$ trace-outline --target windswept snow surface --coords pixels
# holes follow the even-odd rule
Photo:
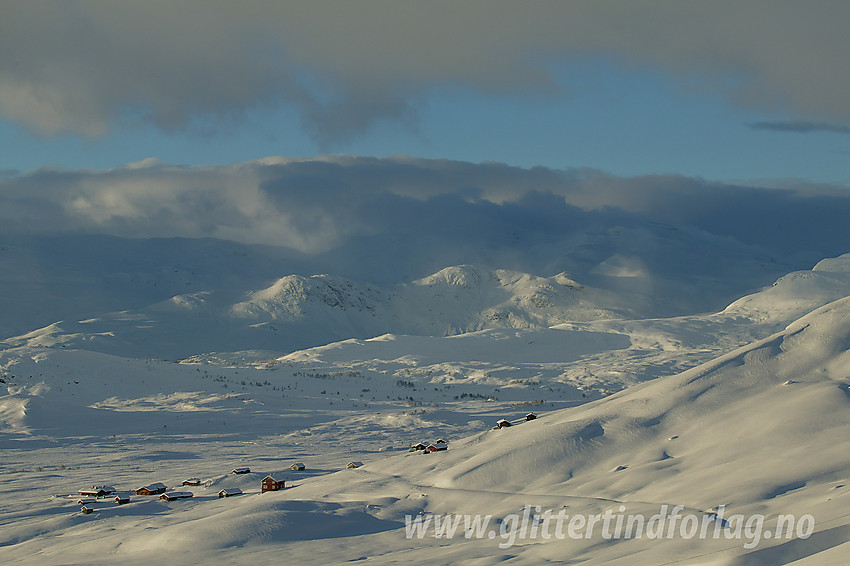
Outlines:
[[[219,300],[198,291],[145,309],[54,324],[4,341],[0,356],[0,449],[0,562],[28,564],[200,563],[277,564],[282,559],[319,563],[524,563],[721,564],[840,563],[848,561],[850,465],[850,255],[821,262],[811,271],[796,272],[716,313],[668,318],[589,317],[567,322],[550,313],[574,313],[582,286],[562,275],[550,279],[459,265],[392,290],[333,277],[287,277],[251,294]],[[336,325],[318,313],[333,312],[334,300],[376,320],[394,316],[429,329],[430,336],[380,333],[308,348],[202,349],[203,336],[183,334],[199,327],[166,316],[211,312],[209,334],[224,343],[233,326],[211,326],[226,314],[254,325],[275,326],[304,315]],[[106,483],[125,493],[156,481],[194,497],[169,502],[132,494],[130,503],[118,506],[111,497],[85,503],[92,513],[81,513],[77,490]],[[539,289],[556,307],[530,325],[476,325],[488,309],[506,309],[517,320],[533,321]],[[664,523],[663,535],[650,536],[650,519],[673,509],[705,526],[705,536],[686,534],[690,519]],[[604,528],[604,516],[645,518],[644,536],[613,536],[616,520]],[[448,440],[449,450],[429,454],[407,451],[412,444]],[[285,490],[260,494],[260,480],[270,474],[287,482]],[[777,535],[779,515],[796,518],[791,538]],[[172,340],[192,355],[155,355]],[[436,519],[461,522],[453,537],[436,525]],[[142,340],[151,346],[145,356],[127,354]],[[218,491],[234,488],[244,494],[220,499]],[[577,516],[585,522],[570,535],[569,521]],[[515,422],[514,427],[493,429],[502,417]],[[199,486],[181,485],[190,476],[202,480]],[[362,468],[344,469],[350,461],[363,461]],[[307,465],[303,472],[289,469],[297,461]],[[558,531],[554,516],[568,515]],[[453,332],[447,319],[465,327]],[[245,465],[251,473],[230,473]],[[528,411],[539,417],[524,423]]]

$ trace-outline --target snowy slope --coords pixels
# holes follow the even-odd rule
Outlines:
[[[371,356],[386,359],[385,353],[361,347],[361,341],[385,334],[440,336],[490,329],[542,329],[555,325],[562,330],[627,336],[630,346],[594,351],[546,370],[544,375],[575,385],[615,391],[633,383],[684,370],[751,341],[778,331],[798,316],[850,293],[845,257],[821,262],[816,269],[788,274],[765,290],[738,300],[721,312],[660,319],[631,319],[623,296],[584,286],[562,274],[547,278],[503,270],[491,270],[467,265],[448,268],[415,282],[387,287],[353,281],[336,276],[285,276],[266,288],[236,296],[213,291],[182,294],[140,310],[117,312],[83,319],[62,321],[1,342],[6,347],[78,348],[127,357],[177,360],[191,357],[209,360],[264,359],[341,340],[348,341],[344,355],[365,364]],[[406,339],[404,348],[435,350],[429,342]],[[318,346],[308,357],[323,364],[326,350]],[[440,355],[439,363],[457,361]],[[538,368],[527,372],[534,376],[542,370]],[[227,352],[249,351],[245,355]]]
[[[2,560],[25,564],[144,562],[163,559],[176,564],[212,560],[250,564],[273,562],[285,552],[289,560],[451,563],[513,559],[521,563],[560,562],[774,564],[807,558],[811,563],[844,562],[850,522],[846,512],[850,488],[850,381],[850,298],[842,298],[814,310],[774,333],[683,372],[664,376],[605,397],[591,390],[590,404],[553,369],[606,352],[629,352],[638,336],[573,329],[494,330],[443,338],[385,336],[371,341],[349,341],[254,364],[174,363],[122,359],[78,350],[23,346],[3,352],[3,378],[10,393],[1,399],[6,460],[1,490],[27,506],[4,506]],[[497,532],[493,537],[405,538],[405,515],[459,513],[508,518],[529,506],[587,516],[611,511],[652,517],[664,505],[709,521],[721,505],[726,517],[763,515],[765,529],[773,529],[779,515],[814,516],[814,530],[809,538],[725,537],[735,524],[720,523],[719,538],[603,538],[599,529],[591,537],[508,540]],[[192,501],[168,503],[137,497],[126,507],[100,501],[93,515],[81,515],[69,495],[86,484],[111,482],[126,490],[155,480],[176,486],[187,475],[203,476]],[[448,436],[449,451],[427,456],[406,452],[407,443]],[[259,480],[270,471],[292,486],[283,492],[259,495]],[[538,411],[539,419],[501,430],[490,429],[497,417],[516,419],[529,410]],[[239,486],[247,495],[219,501],[218,489]],[[242,478],[227,473],[236,465],[250,465],[255,472]],[[308,474],[287,470],[293,461],[306,461]],[[367,462],[363,469],[341,470],[351,459]],[[695,333],[697,326],[679,321],[681,329]],[[532,367],[539,373],[535,379],[522,378]],[[670,336],[677,322],[668,320]]]
[[[822,305],[848,295],[848,287],[850,283],[850,253],[838,257],[826,259],[820,262],[811,270],[793,272],[779,279],[770,287],[758,293],[741,298],[730,305],[724,312],[733,315],[739,315],[763,322],[773,322],[797,318]]]

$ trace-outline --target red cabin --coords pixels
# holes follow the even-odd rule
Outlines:
[[[269,491],[277,491],[285,488],[285,480],[278,481],[270,475],[264,478],[261,482],[261,493]]]

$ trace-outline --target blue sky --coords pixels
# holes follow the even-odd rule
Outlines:
[[[752,2],[746,8],[727,2],[571,3],[433,3],[429,5],[379,2],[328,3],[236,4],[134,2],[110,4],[2,1],[0,9],[0,172],[6,176],[47,166],[74,169],[107,169],[153,157],[172,165],[229,164],[270,156],[309,157],[325,154],[434,157],[474,162],[501,162],[522,167],[593,168],[621,176],[673,173],[715,180],[799,179],[841,185],[850,184],[850,98],[845,96],[850,77],[844,30],[834,22],[850,20],[847,4],[830,2],[807,4]]]

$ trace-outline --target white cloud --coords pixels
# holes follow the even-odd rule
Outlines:
[[[488,2],[332,2],[317,0],[274,3],[209,3],[201,0],[108,3],[70,0],[63,2],[16,2],[6,4],[0,24],[0,114],[46,134],[68,131],[96,137],[130,114],[167,130],[185,127],[204,117],[232,117],[253,108],[290,104],[300,108],[306,128],[324,143],[354,135],[379,120],[411,117],[417,100],[432,87],[457,83],[489,93],[528,93],[554,88],[546,65],[590,55],[607,57],[624,64],[662,68],[703,89],[715,89],[735,103],[767,110],[785,107],[806,119],[834,122],[850,121],[850,65],[846,57],[846,21],[850,20],[850,4],[842,1],[778,2],[763,0],[749,2],[660,0],[652,3],[583,1],[546,3]]]

